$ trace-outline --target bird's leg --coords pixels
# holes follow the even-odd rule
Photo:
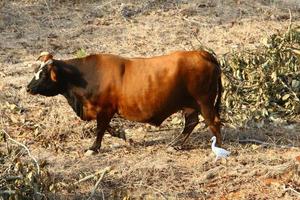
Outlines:
[[[215,162],[216,163],[219,158],[219,156],[216,156],[214,163]]]
[[[225,163],[227,166],[227,158],[225,158]]]

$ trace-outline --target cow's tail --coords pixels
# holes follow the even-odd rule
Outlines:
[[[222,92],[223,90],[221,76],[221,67],[217,59],[216,60],[216,55],[214,54],[212,54],[213,60],[212,60],[216,65],[217,70],[216,70],[218,75],[217,82],[217,96],[215,100],[215,105],[214,103],[215,111],[216,113],[218,118],[220,119],[221,105]]]
[[[216,54],[211,50],[209,51],[205,50],[201,52],[203,57],[204,57],[210,61],[210,62],[214,63],[216,67],[217,83],[217,94],[216,98],[214,102],[214,106],[215,112],[218,118],[220,119],[221,105],[221,100],[223,88],[222,86],[221,75],[221,67],[216,57]]]
[[[217,95],[215,103],[215,111],[219,119],[220,117],[221,108],[221,104],[222,90],[223,90],[221,78],[221,74],[220,72],[217,83],[218,84],[217,87]]]

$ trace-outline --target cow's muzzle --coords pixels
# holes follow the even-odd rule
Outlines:
[[[32,94],[32,90],[31,89],[27,87],[26,90],[28,93]]]
[[[26,90],[29,94],[35,95],[37,93],[35,92],[34,91],[31,87],[28,86],[27,85]]]

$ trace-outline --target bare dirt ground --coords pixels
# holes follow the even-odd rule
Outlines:
[[[27,95],[25,87],[33,75],[32,63],[42,51],[54,52],[55,58],[66,58],[75,57],[78,50],[82,48],[88,53],[104,52],[128,56],[151,56],[163,54],[176,50],[187,50],[196,49],[203,44],[214,50],[218,56],[233,50],[238,50],[259,48],[262,39],[274,33],[286,30],[289,23],[289,8],[292,14],[293,24],[300,25],[300,0],[253,1],[239,0],[188,1],[184,0],[170,1],[155,0],[131,1],[75,1],[76,3],[60,1],[24,1],[0,1],[0,109],[1,127],[15,139],[25,144],[40,163],[44,163],[52,182],[61,184],[52,185],[51,191],[45,193],[48,199],[87,199],[98,178],[83,182],[72,188],[66,187],[83,177],[109,166],[113,168],[104,177],[93,198],[102,199],[300,199],[300,185],[300,139],[300,123],[299,118],[292,123],[269,124],[259,128],[231,128],[227,124],[223,129],[224,147],[232,152],[231,156],[225,161],[214,162],[209,140],[212,135],[201,125],[196,128],[189,140],[185,150],[176,151],[166,145],[181,132],[183,122],[180,114],[175,114],[164,122],[159,128],[115,118],[111,124],[126,130],[128,138],[133,140],[132,144],[107,135],[104,139],[101,152],[91,157],[84,156],[84,150],[90,146],[94,138],[95,122],[82,122],[73,112],[62,96],[51,98]],[[242,144],[237,141],[247,138],[255,139],[276,145]],[[1,141],[1,151],[6,151],[5,143]]]

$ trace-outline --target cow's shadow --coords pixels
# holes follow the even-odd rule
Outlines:
[[[210,145],[210,139],[212,135],[207,129],[201,130],[197,130],[192,133],[187,140],[184,145],[181,145],[182,140],[180,140],[174,146],[173,144],[181,133],[181,128],[170,129],[167,133],[165,130],[159,131],[161,130],[145,132],[143,137],[136,137],[132,135],[127,135],[127,141],[121,143],[123,144],[113,148],[107,147],[102,148],[101,151],[106,153],[116,150],[114,149],[127,148],[136,148],[140,149],[149,147],[160,148],[167,148],[171,147],[178,151],[187,151],[200,148],[208,148]],[[112,140],[121,140],[116,138],[112,138]]]
[[[254,144],[263,145],[266,147],[278,147],[282,146],[291,147],[300,147],[299,135],[296,133],[300,126],[299,123],[294,123],[295,131],[289,127],[292,125],[288,125],[286,130],[285,125],[275,126],[274,124],[264,128],[241,128],[223,127],[222,129],[223,145],[228,146],[245,145]],[[173,145],[169,144],[177,137],[181,134],[182,129],[178,128],[174,128],[167,131],[158,129],[154,131],[145,131],[144,137],[135,137],[132,135],[127,136],[127,142],[117,148],[122,148],[125,146],[129,146],[133,148],[145,148],[150,146],[157,147],[161,147],[165,146],[167,148]],[[183,146],[178,145],[173,148],[179,151],[189,151],[195,149],[204,149],[209,148],[211,144],[210,140],[213,135],[207,128],[200,128],[193,131]],[[111,151],[111,149],[106,148],[105,152]]]

